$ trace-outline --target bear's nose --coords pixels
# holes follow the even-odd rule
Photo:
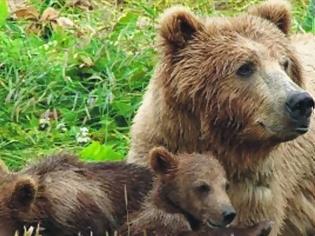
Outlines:
[[[296,122],[303,124],[304,122],[308,120],[312,113],[312,111],[314,107],[314,101],[310,94],[306,92],[301,92],[303,93],[297,93],[291,94],[288,98],[286,102],[286,109],[291,119],[295,121]]]
[[[228,225],[229,224],[233,221],[236,216],[236,212],[234,208],[232,207],[228,207],[223,213],[223,222],[224,226]]]

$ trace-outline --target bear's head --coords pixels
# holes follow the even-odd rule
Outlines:
[[[161,18],[159,26],[159,45],[161,61],[155,81],[161,86],[167,102],[173,109],[187,112],[196,120],[200,120],[201,135],[213,145],[236,146],[242,145],[257,146],[261,143],[272,145],[292,139],[308,131],[310,120],[314,105],[313,97],[304,90],[301,66],[290,43],[288,33],[290,26],[290,8],[285,1],[271,1],[252,7],[247,13],[233,17],[212,17],[200,18],[184,7],[174,7],[167,10]]]
[[[153,171],[157,176],[155,184],[157,185],[158,199],[162,200],[165,210],[172,213],[182,213],[186,218],[193,229],[197,229],[202,223],[206,223],[211,227],[224,227],[232,222],[236,215],[235,209],[233,207],[227,194],[227,190],[228,184],[223,167],[219,163],[211,154],[182,154],[174,155],[162,147],[158,147],[151,150],[150,155],[150,165]]]
[[[15,231],[19,233],[18,235],[23,235],[22,233],[24,230],[24,226],[27,227],[31,225],[33,220],[31,210],[32,205],[35,199],[37,190],[37,186],[35,180],[28,176],[21,176],[17,174],[8,172],[6,168],[1,168],[0,173],[0,190],[1,194],[0,199],[0,235],[14,235]]]

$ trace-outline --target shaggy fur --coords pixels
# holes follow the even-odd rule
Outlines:
[[[0,189],[1,193],[0,200],[0,236],[6,236],[13,235],[14,230],[18,230],[22,236],[23,226],[27,227],[40,225],[42,236],[75,236],[80,232],[82,236],[90,236],[92,231],[94,236],[104,236],[106,232],[112,232],[125,222],[127,213],[138,210],[145,195],[151,189],[152,179],[149,169],[123,163],[109,163],[87,164],[80,162],[76,158],[66,154],[48,157],[17,173],[10,173],[2,174],[0,178],[1,184]]]
[[[269,1],[253,7],[247,13],[229,18],[199,18],[185,8],[177,7],[167,10],[161,19],[159,26],[159,36],[160,62],[144,96],[143,102],[135,117],[131,132],[132,141],[127,161],[147,165],[149,150],[154,146],[161,145],[166,147],[172,152],[202,152],[211,151],[219,158],[227,172],[227,177],[231,183],[230,196],[238,214],[238,224],[247,225],[266,219],[275,220],[272,235],[305,235],[314,232],[315,226],[315,123],[312,117],[309,132],[302,136],[295,131],[284,110],[286,100],[291,92],[303,92],[305,88],[314,95],[315,87],[315,36],[295,36],[291,38],[287,34],[290,28],[290,15],[288,4],[283,1]],[[237,73],[242,66],[254,68],[255,72],[250,78],[240,77]]]
[[[170,153],[164,148],[154,148],[150,153],[150,165],[155,175],[153,188],[148,195],[141,208],[138,212],[131,214],[127,225],[123,226],[120,232],[123,235],[127,235],[127,228],[132,236],[141,235],[145,232],[149,235],[171,236],[178,235],[204,235],[213,236],[217,235],[254,236],[259,236],[268,235],[271,230],[271,223],[266,221],[246,229],[239,229],[235,228],[211,230],[207,225],[224,226],[232,222],[224,222],[224,213],[228,210],[234,211],[226,192],[227,182],[224,170],[217,160],[213,158],[211,154],[182,154],[174,155]]]
[[[83,163],[74,157],[67,154],[62,154],[46,158],[38,163],[32,165],[17,173],[10,173],[3,164],[0,173],[0,236],[11,236],[16,229],[22,236],[23,226],[27,227],[40,225],[40,233],[44,236],[73,236],[77,235],[90,236],[92,231],[95,236],[104,236],[106,231],[110,235],[115,235],[117,229],[126,222],[132,222],[130,235],[140,234],[139,229],[143,227],[153,233],[157,226],[161,235],[175,235],[183,230],[190,231],[198,228],[205,222],[210,220],[213,224],[222,224],[223,216],[222,212],[229,208],[233,209],[225,190],[226,183],[225,172],[217,160],[208,155],[193,155],[181,154],[181,158],[176,158],[163,148],[156,148],[151,153],[151,166],[157,176],[152,187],[153,177],[149,169],[125,163],[97,163],[93,164]],[[244,236],[266,235],[271,227],[270,223],[263,223],[248,229],[215,230],[214,235],[220,232],[245,232]],[[199,190],[200,186],[208,186],[210,191]],[[127,235],[128,227],[126,229],[121,235]]]

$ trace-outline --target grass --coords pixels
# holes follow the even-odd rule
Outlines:
[[[89,10],[69,6],[62,0],[30,0],[29,4],[41,14],[49,7],[56,9],[62,17],[75,25],[70,27],[56,26],[56,21],[44,21],[24,19],[7,19],[0,29],[0,100],[3,104],[0,108],[0,157],[13,169],[18,169],[30,160],[40,155],[64,149],[79,153],[83,159],[98,160],[122,159],[127,152],[129,141],[129,129],[133,117],[139,105],[146,86],[153,72],[157,59],[155,45],[155,26],[159,15],[166,7],[179,3],[186,5],[203,15],[230,15],[241,11],[259,0],[207,1],[196,1],[188,0],[182,1],[160,0],[156,1],[128,0],[122,3],[102,0],[94,1],[94,8]],[[294,2],[294,31],[314,31],[314,5],[307,1],[298,0]],[[4,13],[0,9],[0,21]]]

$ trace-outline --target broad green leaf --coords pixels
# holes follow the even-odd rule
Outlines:
[[[82,150],[80,153],[81,158],[85,160],[92,160],[94,161],[107,160],[111,161],[116,160],[120,160],[122,159],[122,155],[114,150],[112,146],[110,145],[103,145],[98,142],[92,142],[92,143]]]
[[[115,110],[117,114],[124,116],[128,116],[132,113],[133,109],[133,108],[130,103],[130,101],[129,101],[118,100],[114,101],[112,105]]]

